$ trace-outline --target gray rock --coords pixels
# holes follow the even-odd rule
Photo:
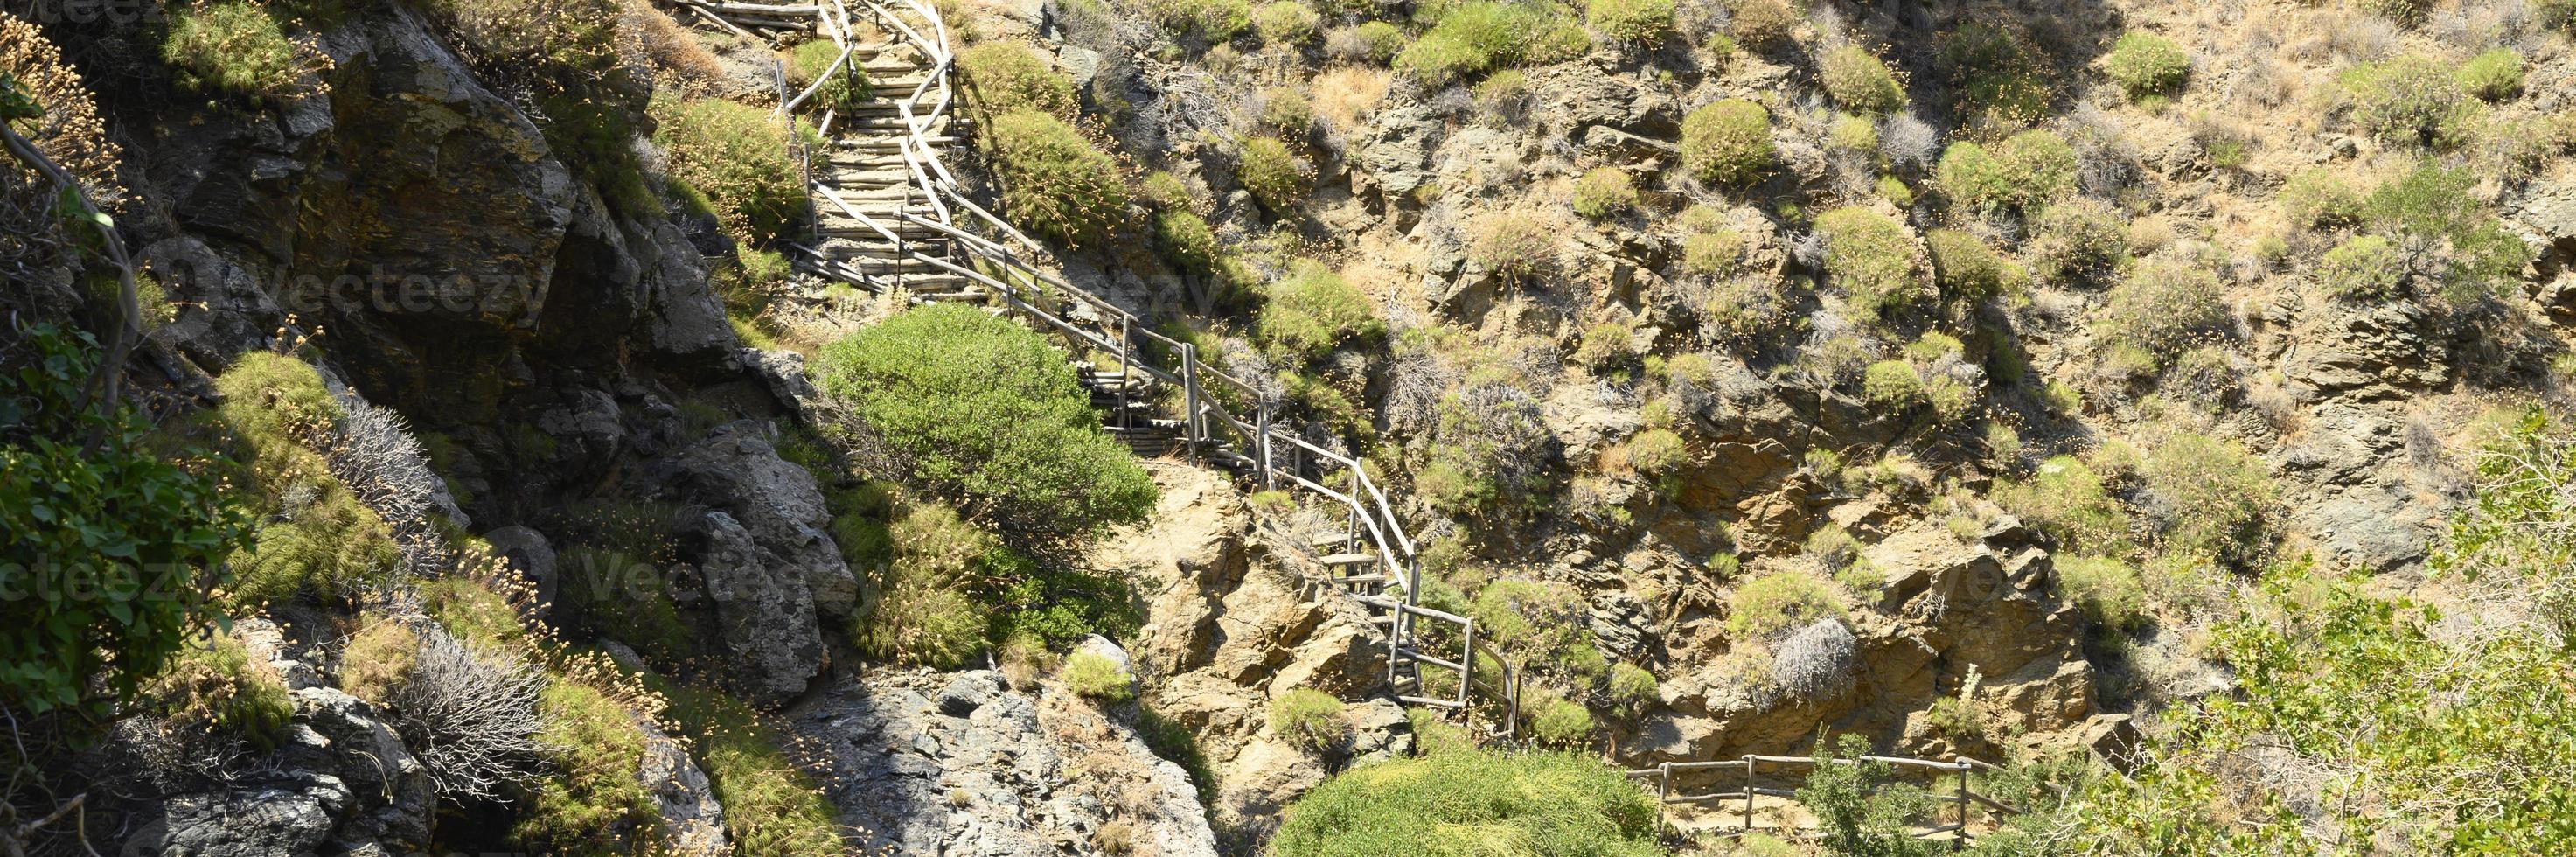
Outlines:
[[[534,585],[539,603],[551,603],[556,595],[558,583],[557,555],[544,534],[526,526],[512,525],[487,531],[481,535],[499,556]]]
[[[754,422],[744,421],[719,427],[706,438],[654,464],[653,476],[681,497],[727,513],[751,536],[758,562],[800,580],[813,607],[832,617],[846,616],[857,603],[857,580],[841,559],[838,548],[826,531],[830,518],[814,478],[803,469],[780,459]]]
[[[295,691],[296,716],[289,739],[276,753],[273,761],[287,768],[320,772],[346,785],[355,799],[339,815],[334,835],[339,842],[374,841],[415,848],[427,846],[437,797],[427,771],[390,727],[377,719],[371,705],[336,689],[316,687]]]
[[[770,701],[789,699],[804,691],[809,680],[820,671],[823,653],[813,600],[801,573],[794,569],[771,564],[744,525],[722,511],[709,511],[700,522],[699,535],[704,543],[699,573],[718,620],[722,644],[730,654],[728,665],[753,697]]]
[[[651,722],[639,719],[636,724],[644,732],[645,746],[638,778],[650,788],[659,809],[661,832],[671,854],[683,857],[719,857],[727,853],[728,841],[723,822],[723,811],[708,779],[679,744]]]
[[[162,801],[162,818],[129,840],[129,850],[138,845],[168,857],[301,857],[316,854],[330,837],[334,824],[333,815],[347,806],[353,796],[347,786],[329,775],[297,771],[265,775],[231,790],[181,795]]]

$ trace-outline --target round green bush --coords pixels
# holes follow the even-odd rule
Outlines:
[[[1260,205],[1275,216],[1283,216],[1295,212],[1306,195],[1311,178],[1311,170],[1287,148],[1285,143],[1274,137],[1254,137],[1242,141],[1237,170],[1237,179]]]
[[[1551,29],[1547,14],[1539,8],[1489,0],[1471,0],[1463,3],[1438,7],[1436,22],[1396,58],[1395,69],[1433,89],[1525,59],[1530,45]]]
[[[1304,135],[1314,120],[1313,104],[1303,89],[1295,86],[1277,86],[1262,91],[1261,123],[1291,136]]]
[[[2329,169],[2318,167],[2300,172],[2286,181],[2276,197],[2286,220],[2292,225],[2305,228],[2337,225],[2357,221],[2363,212],[2363,195],[2346,180]]]
[[[1978,210],[2029,209],[2059,197],[2073,188],[2077,162],[2072,148],[2057,134],[2033,128],[2006,139],[1991,151],[1968,140],[1952,143],[1946,148],[1935,169],[1935,179],[1954,202]]]
[[[1902,108],[1908,102],[1903,88],[1891,70],[1873,54],[1859,46],[1847,44],[1828,51],[1819,61],[1821,83],[1830,100],[1843,109],[1865,113],[1884,113]]]
[[[2116,270],[2121,261],[2127,257],[2126,232],[2119,214],[2107,204],[2093,198],[2080,196],[2062,200],[2044,208],[2033,222],[2028,252],[2034,272],[2052,281],[2096,281]]]
[[[847,63],[841,62],[841,47],[830,40],[818,39],[799,44],[791,54],[791,81],[801,94],[803,87],[810,86],[829,71],[834,75],[807,103],[819,105],[829,105],[845,110],[854,105],[875,98],[873,88],[862,66],[866,59],[854,54]]]
[[[1083,538],[1146,516],[1156,500],[1154,484],[1125,448],[1101,432],[1099,416],[1063,354],[1038,333],[963,305],[914,308],[824,347],[813,371],[820,391],[844,403],[854,423],[833,428],[860,432],[885,451],[911,485],[966,507],[983,509],[1007,532],[1031,542],[1050,543]]]
[[[1785,570],[1768,573],[1740,584],[1730,596],[1728,612],[1724,625],[1729,634],[1739,640],[1765,640],[1808,625],[1822,618],[1843,618],[1847,612],[1843,599],[1832,583],[1809,573]]]
[[[309,70],[301,48],[284,34],[276,18],[260,4],[237,0],[199,5],[171,5],[168,30],[160,53],[174,71],[177,83],[188,89],[233,95],[252,101],[282,101],[303,91]]]
[[[1638,200],[1638,194],[1628,173],[1622,169],[1604,166],[1592,169],[1579,178],[1574,185],[1571,204],[1577,213],[1587,218],[1602,219],[1615,216],[1633,208]]]
[[[1310,753],[1326,752],[1340,746],[1350,736],[1351,728],[1344,716],[1345,704],[1330,694],[1310,688],[1297,688],[1273,700],[1267,712],[1270,728],[1289,744]]]
[[[1302,363],[1321,359],[1343,345],[1373,339],[1383,334],[1384,328],[1366,294],[1320,263],[1300,259],[1292,268],[1291,275],[1267,287],[1268,299],[1255,326],[1258,337],[1281,357]]]
[[[1651,671],[1630,663],[1620,663],[1613,667],[1608,687],[1611,699],[1633,712],[1659,700],[1659,682]]]
[[[1913,365],[1901,360],[1887,360],[1870,364],[1864,372],[1864,394],[1870,403],[1891,412],[1902,412],[1927,401],[1924,381]]]
[[[1185,272],[1205,275],[1218,272],[1221,250],[1210,226],[1199,215],[1186,210],[1172,209],[1159,212],[1153,217],[1156,245],[1171,264]]]
[[[1352,41],[1370,61],[1381,64],[1391,63],[1406,47],[1409,40],[1401,27],[1389,21],[1366,21],[1352,29]]]
[[[2061,597],[2074,603],[2087,619],[2099,626],[2119,631],[2135,630],[2145,624],[2147,617],[2147,594],[2136,569],[2117,559],[2079,555],[2060,558],[2055,565],[2057,590]]]
[[[2159,368],[2227,326],[2229,310],[2215,275],[2206,269],[2159,260],[2140,263],[2112,290],[2104,322],[2115,341],[2136,347],[2152,357]]]
[[[1683,241],[1682,268],[1689,273],[1709,275],[1722,273],[1734,267],[1744,255],[1744,242],[1741,236],[1731,231],[1688,235]]]
[[[2131,30],[2116,40],[2104,64],[2105,70],[2133,100],[2174,94],[2181,89],[2190,72],[2189,58],[2175,42],[2160,35],[2142,30]]]
[[[1037,110],[1068,120],[1079,110],[1072,78],[1050,69],[1045,61],[1019,42],[992,39],[958,51],[954,61],[969,94],[987,118],[1026,109]]]
[[[1882,317],[1915,305],[1933,296],[1934,290],[1923,251],[1906,225],[1874,209],[1851,206],[1831,211],[1817,218],[1815,229],[1825,243],[1824,265],[1828,284],[1841,291],[1857,311]]]
[[[1539,744],[1560,747],[1578,746],[1586,742],[1596,729],[1596,722],[1590,711],[1580,703],[1562,699],[1552,699],[1542,702],[1530,725],[1532,737]]]
[[[2462,88],[2470,94],[2486,101],[2495,102],[2508,100],[2520,94],[2523,87],[2524,64],[2520,53],[2509,47],[2498,47],[2477,55],[2459,69],[2456,76]]]
[[[2239,566],[2251,562],[2264,545],[2264,526],[2278,500],[2278,491],[2269,474],[2268,466],[2236,443],[2189,432],[2177,432],[2155,447],[2140,469],[2163,527],[2164,542],[2168,551],[2204,555]]]
[[[764,246],[806,214],[809,204],[801,174],[789,155],[790,128],[771,111],[719,98],[689,99],[657,94],[649,110],[657,123],[653,141],[663,150],[668,174],[709,197],[726,228],[742,243]]]
[[[2022,276],[2016,268],[1975,236],[1956,229],[1934,229],[1926,237],[1937,285],[1943,297],[1965,300],[1980,300],[2002,294],[2017,285]]]
[[[1660,42],[1673,31],[1675,20],[1675,0],[1589,0],[1586,9],[1586,24],[1594,33],[1607,42],[1651,46]]]
[[[1698,180],[1723,185],[1745,185],[1756,181],[1773,166],[1776,153],[1771,137],[1770,115],[1761,106],[1742,99],[1726,99],[1701,107],[1685,117],[1680,140],[1684,167]]]
[[[1293,804],[1269,847],[1277,857],[1478,857],[1501,854],[1559,857],[1649,857],[1666,853],[1657,843],[1657,809],[1653,797],[1626,777],[1595,759],[1572,753],[1506,753],[1464,748],[1420,758],[1386,762],[1339,773]]]
[[[1274,45],[1302,45],[1313,40],[1321,21],[1321,14],[1300,0],[1277,0],[1260,7],[1253,15],[1252,28],[1264,43]]]
[[[987,131],[993,163],[1001,178],[1003,206],[1013,222],[1074,247],[1103,241],[1123,218],[1129,199],[1123,166],[1089,138],[1051,113],[1025,108],[1002,115],[991,122]]]

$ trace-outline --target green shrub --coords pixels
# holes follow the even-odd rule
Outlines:
[[[1572,357],[1576,363],[1598,371],[1621,367],[1635,360],[1638,355],[1632,344],[1632,331],[1626,325],[1613,321],[1603,321],[1587,329]]]
[[[139,690],[148,708],[182,730],[240,738],[263,750],[274,745],[277,734],[293,717],[294,705],[282,678],[265,662],[254,662],[240,639],[227,632],[209,631],[204,639],[185,644],[167,660],[164,669]]]
[[[1314,121],[1313,104],[1302,88],[1295,86],[1276,86],[1263,91],[1262,100],[1261,124],[1278,129],[1292,137],[1305,134]]]
[[[2408,54],[2348,69],[2338,77],[2353,123],[2366,133],[2392,143],[2428,146],[2456,143],[2467,131],[2468,108],[2460,82],[2439,62],[2418,54]]]
[[[1472,0],[1442,7],[1435,23],[1396,58],[1395,69],[1434,89],[1520,61],[1531,41],[1551,28],[1548,13],[1539,7],[1485,0]]]
[[[416,664],[419,641],[417,635],[403,623],[377,616],[351,638],[341,653],[338,680],[339,688],[353,696],[380,703],[390,698],[391,691],[407,679]]]
[[[669,175],[702,193],[712,201],[720,221],[737,240],[754,246],[767,244],[805,214],[808,204],[802,177],[788,153],[789,127],[771,111],[717,98],[687,99],[665,94],[654,97],[649,111],[657,124],[653,140],[664,152]]]
[[[1221,248],[1210,226],[1197,214],[1183,209],[1169,209],[1156,213],[1153,221],[1156,244],[1166,260],[1183,272],[1207,275],[1221,272]]]
[[[161,48],[162,59],[172,67],[180,87],[235,96],[256,102],[289,100],[316,86],[307,80],[330,64],[318,52],[287,37],[276,20],[262,5],[240,0],[202,5],[174,4],[168,7],[169,27]]]
[[[1650,475],[1663,475],[1687,461],[1687,444],[1678,434],[1666,428],[1651,428],[1640,432],[1628,440],[1625,446],[1629,462],[1637,471]]]
[[[1935,170],[1936,180],[1954,201],[1971,208],[1985,210],[2034,209],[2070,191],[2075,183],[2076,157],[2066,142],[2052,132],[2035,129],[2015,134],[1990,151],[1970,141],[1953,142],[1946,148]]]
[[[2005,21],[1968,20],[1937,38],[1934,65],[1948,82],[1953,111],[1967,119],[1970,127],[2001,130],[2026,126],[2046,115],[2054,94],[2056,71],[2026,33]]]
[[[250,606],[374,579],[391,569],[400,556],[389,527],[329,472],[329,464],[318,451],[332,442],[329,434],[343,413],[312,367],[290,357],[257,350],[246,354],[215,380],[223,402],[214,412],[217,420],[248,453],[248,475],[261,519],[250,545],[228,560],[238,576],[225,598],[233,606]]]
[[[1650,47],[1659,43],[1674,30],[1675,18],[1675,0],[1589,0],[1586,9],[1586,22],[1592,32],[1608,42],[1643,45]]]
[[[1406,857],[1506,854],[1560,857],[1642,857],[1663,853],[1656,840],[1657,808],[1647,792],[1601,762],[1578,754],[1504,754],[1464,748],[1358,768],[1336,775],[1292,805],[1269,848],[1280,857]]]
[[[2065,556],[2058,559],[2055,565],[2057,587],[2060,597],[2073,602],[2088,620],[2098,626],[2117,631],[2133,631],[2143,626],[2147,619],[2147,594],[2137,571],[2119,559],[2085,556]]]
[[[1772,168],[1776,157],[1768,112],[1760,106],[1744,99],[1725,99],[1694,110],[1684,120],[1680,142],[1684,167],[1700,181],[1724,185],[1746,185],[1759,179]]]
[[[931,494],[985,509],[1005,532],[1029,544],[1051,544],[1080,539],[1144,517],[1156,502],[1154,485],[1125,449],[1099,431],[1099,418],[1064,355],[1036,332],[961,305],[916,308],[824,347],[814,372],[822,392],[848,402],[855,424],[835,428],[865,431],[891,455],[906,479]]]
[[[891,560],[876,568],[876,579],[869,581],[878,594],[871,608],[855,618],[851,638],[861,653],[891,662],[953,669],[986,647],[994,609],[971,586],[1008,571],[1014,563],[989,536],[959,518],[945,505],[910,504],[888,525],[886,539],[892,546]]]
[[[2405,284],[2411,294],[2429,294],[2456,308],[2476,304],[2516,278],[2532,258],[2530,247],[2504,229],[2473,193],[2479,177],[2467,167],[2447,169],[2429,160],[2399,179],[2376,188],[2364,204],[2363,227],[2406,249]]]
[[[21,319],[8,354],[0,356],[0,484],[0,557],[29,566],[10,569],[11,597],[0,598],[0,694],[11,708],[35,715],[72,707],[104,718],[106,705],[129,699],[144,680],[159,673],[207,613],[203,588],[226,584],[224,560],[244,548],[251,522],[227,496],[220,472],[175,466],[165,456],[202,457],[148,436],[149,423],[127,407],[82,407],[83,390],[97,362],[98,345],[88,334]]]
[[[1284,142],[1272,137],[1254,137],[1242,141],[1238,156],[1237,178],[1259,204],[1275,216],[1292,215],[1305,197],[1312,179],[1311,169],[1291,152]]]
[[[1688,235],[1684,238],[1682,248],[1682,269],[1689,273],[1711,275],[1724,273],[1736,266],[1744,255],[1744,241],[1740,235],[1732,231]]]
[[[2237,565],[2251,561],[2263,546],[2265,525],[2278,496],[2265,464],[2235,443],[2188,432],[2179,432],[2154,447],[2140,471],[2150,492],[2160,501],[2159,514],[2165,521],[2165,542],[2170,551],[2202,554]]]
[[[2092,282],[2114,271],[2127,256],[2126,235],[2121,216],[2108,205],[2088,197],[2071,197],[2044,208],[2033,224],[2029,255],[2034,273],[2054,282]]]
[[[2050,538],[2061,551],[2083,550],[2107,556],[2125,553],[2129,544],[2129,523],[2127,513],[2109,493],[2101,478],[2085,462],[2070,456],[2054,456],[2043,462],[2026,482],[1999,481],[1991,493],[1992,500]]]
[[[1888,360],[1871,364],[1864,372],[1864,393],[1871,404],[1896,412],[1902,412],[1927,401],[1924,383],[1914,366],[1902,360]]]
[[[1628,663],[1620,663],[1612,668],[1608,688],[1612,700],[1633,714],[1659,701],[1659,683],[1655,675],[1647,669]]]
[[[1800,23],[1800,15],[1784,0],[1736,0],[1727,30],[1743,46],[1757,52],[1768,52],[1790,44]]]
[[[1277,0],[1261,6],[1253,13],[1252,28],[1265,44],[1301,46],[1313,40],[1321,22],[1321,14],[1300,0]]]
[[[2286,181],[2278,195],[2279,205],[2287,221],[2293,226],[2311,228],[2356,222],[2362,215],[2363,195],[2344,179],[2328,169],[2320,167],[2302,171]]]
[[[836,857],[849,853],[834,820],[835,810],[816,783],[785,750],[789,738],[751,707],[721,692],[707,688],[663,682],[648,676],[650,687],[671,702],[668,714],[691,744],[691,756],[705,772],[724,811],[724,822],[734,853],[789,857]]]
[[[1975,301],[1997,296],[2018,289],[2026,275],[1972,234],[1952,229],[1935,229],[1926,234],[1926,238],[1937,286],[1943,296],[1960,300]]]
[[[2161,367],[2194,346],[2207,341],[2228,324],[2228,309],[2215,275],[2201,268],[2164,261],[2152,261],[2135,266],[2111,292],[2104,323],[2114,340],[2142,349]]]
[[[2406,262],[2403,252],[2384,237],[2366,234],[2355,236],[2322,255],[2316,267],[2316,277],[2320,287],[2333,296],[2363,301],[2384,299],[2402,294],[2406,273]]]
[[[1905,224],[1873,209],[1853,206],[1832,210],[1817,218],[1815,228],[1825,244],[1824,267],[1828,284],[1841,291],[1857,313],[1885,317],[1912,307],[1935,295],[1922,250]]]
[[[1406,47],[1409,40],[1401,27],[1390,21],[1366,21],[1353,28],[1351,38],[1353,43],[1358,46],[1363,57],[1374,63],[1385,64],[1391,63]]]
[[[1320,360],[1341,346],[1369,341],[1383,335],[1384,325],[1377,317],[1368,296],[1321,263],[1301,259],[1292,266],[1292,274],[1267,288],[1268,300],[1256,324],[1257,335],[1274,352],[1303,364]]]
[[[2190,72],[2190,59],[2178,45],[2166,37],[2142,30],[2131,30],[2116,40],[2104,66],[2111,77],[2133,101],[2156,96],[2168,96],[2178,93],[2185,83]]]
[[[866,58],[853,54],[847,63],[839,63],[841,47],[828,39],[818,39],[799,44],[790,55],[790,80],[799,94],[829,71],[834,76],[806,102],[818,107],[828,105],[844,110],[875,97],[873,87],[863,67]]]
[[[529,786],[511,824],[511,841],[522,846],[547,849],[548,853],[591,854],[633,853],[659,844],[660,805],[641,776],[646,739],[633,714],[613,697],[581,681],[556,678],[540,692],[539,710],[544,726],[537,737],[550,749],[551,772]]]
[[[1107,655],[1087,650],[1076,652],[1066,658],[1060,675],[1068,688],[1078,695],[1108,702],[1123,702],[1133,698],[1133,676]]]
[[[1580,216],[1593,219],[1603,219],[1616,216],[1634,208],[1638,200],[1638,194],[1628,173],[1620,168],[1604,166],[1592,169],[1581,176],[1574,185],[1571,205]]]
[[[2509,100],[2519,95],[2523,87],[2524,63],[2519,52],[2509,47],[2498,47],[2479,54],[2459,68],[2456,75],[2461,88],[2469,94],[2486,101],[2493,102]]]
[[[1872,53],[1856,45],[1847,44],[1828,51],[1818,60],[1822,87],[1835,104],[1843,109],[1866,113],[1883,113],[1903,108],[1907,101],[1903,88],[1889,68]]]
[[[989,119],[1024,110],[1035,110],[1070,120],[1080,108],[1072,79],[1050,68],[1045,60],[1017,41],[991,39],[956,52],[954,64],[979,110],[978,116]]]
[[[1796,790],[1796,799],[1815,814],[1818,822],[1814,837],[1828,854],[1876,857],[1930,857],[1948,849],[1935,841],[1918,835],[1915,830],[1936,804],[1921,787],[1894,781],[1894,767],[1886,762],[1868,760],[1869,742],[1860,735],[1847,733],[1828,743],[1821,734],[1814,750],[1814,761],[1804,785]],[[1836,759],[1847,760],[1849,764],[1835,764]]]
[[[1796,571],[1774,571],[1746,581],[1737,586],[1730,597],[1725,627],[1731,636],[1740,640],[1764,640],[1804,627],[1822,618],[1842,619],[1848,608],[1831,583],[1813,575]]]
[[[1271,729],[1290,745],[1311,753],[1327,752],[1343,744],[1349,737],[1351,728],[1344,716],[1345,703],[1328,693],[1310,688],[1297,688],[1273,700],[1268,710],[1268,721]]]
[[[1530,726],[1533,739],[1542,746],[1571,747],[1582,745],[1588,741],[1597,727],[1592,714],[1581,704],[1563,699],[1548,699],[1541,702]]]
[[[1129,199],[1123,166],[1085,135],[1051,114],[1029,108],[1000,115],[986,129],[992,160],[1001,179],[1003,204],[1012,222],[1075,247],[1104,240],[1124,216]]]

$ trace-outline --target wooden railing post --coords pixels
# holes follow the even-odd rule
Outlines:
[[[1200,399],[1200,387],[1198,379],[1195,343],[1183,342],[1182,347],[1182,371],[1185,399],[1184,433],[1188,454],[1195,459],[1199,452],[1201,416]]]
[[[1119,360],[1121,376],[1118,388],[1118,422],[1122,429],[1133,430],[1128,389],[1136,375],[1131,357],[1129,320],[1127,316],[1121,315],[1119,322]]]
[[[1754,798],[1755,780],[1754,767],[1756,763],[1755,755],[1748,753],[1741,757],[1745,767],[1743,825],[1743,831],[1748,834],[1754,830],[1755,816]]]
[[[1263,402],[1256,413],[1257,430],[1256,447],[1258,477],[1263,490],[1274,490],[1276,486],[1275,475],[1272,469],[1272,443],[1270,433],[1272,410],[1268,402]]]
[[[1968,834],[1967,828],[1972,807],[1970,803],[1969,766],[1961,756],[1954,754],[1952,763],[1958,767],[1957,803],[1959,810],[1958,826],[1954,833],[1952,851],[1962,850],[1966,847]]]
[[[1476,628],[1472,617],[1465,627],[1465,643],[1461,661],[1462,673],[1461,681],[1458,691],[1458,706],[1463,718],[1468,709],[1476,656]]]
[[[1672,774],[1672,764],[1668,761],[1660,764],[1660,781],[1658,793],[1657,822],[1657,835],[1660,840],[1666,830]]]

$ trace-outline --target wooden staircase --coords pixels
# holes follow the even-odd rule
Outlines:
[[[827,0],[814,7],[671,0],[728,29],[798,27],[832,40],[843,52],[825,78],[853,63],[869,75],[875,97],[859,104],[801,111],[821,87],[782,97],[780,113],[815,115],[825,143],[814,151],[799,150],[817,215],[814,234],[790,255],[801,270],[874,293],[903,295],[913,302],[970,301],[1063,337],[1079,352],[1106,356],[1076,364],[1077,376],[1104,415],[1104,429],[1141,456],[1185,455],[1270,489],[1298,490],[1343,512],[1345,527],[1303,540],[1319,570],[1313,583],[1365,606],[1385,645],[1385,679],[1393,696],[1405,704],[1438,709],[1463,718],[1489,703],[1496,735],[1514,736],[1518,717],[1518,669],[1479,638],[1474,620],[1420,605],[1419,558],[1388,497],[1354,457],[1310,443],[1295,428],[1274,425],[1271,406],[1252,385],[1198,359],[1195,344],[1156,333],[1144,319],[1033,264],[1050,251],[963,193],[943,157],[968,135],[967,119],[952,113],[950,36],[936,9],[921,0]],[[1456,672],[1455,694],[1430,695],[1424,666]],[[1172,356],[1150,362],[1148,352]]]

